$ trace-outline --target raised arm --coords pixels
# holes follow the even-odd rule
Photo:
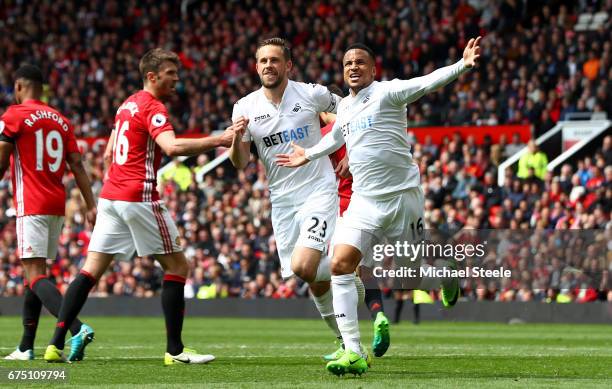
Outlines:
[[[408,104],[417,100],[426,94],[430,93],[442,87],[455,80],[461,75],[467,72],[475,65],[477,60],[480,56],[480,49],[479,44],[481,37],[469,40],[463,54],[463,58],[456,63],[436,70],[425,76],[413,78],[409,80],[393,80],[390,84],[390,89],[388,93],[390,100],[397,105]]]

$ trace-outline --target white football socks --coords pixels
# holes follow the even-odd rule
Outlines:
[[[337,324],[344,342],[345,349],[349,349],[361,356],[360,341],[360,336],[358,322],[358,295],[355,283],[355,273],[336,276],[332,274],[331,279],[331,286],[333,297],[333,309],[335,313]]]
[[[333,306],[332,292],[331,287],[327,292],[322,295],[317,297],[313,295],[313,299],[316,306],[321,316],[328,326],[332,331],[337,338],[342,338],[335,318]]]

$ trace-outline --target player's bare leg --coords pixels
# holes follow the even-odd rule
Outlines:
[[[185,348],[182,339],[182,330],[183,326],[185,309],[184,288],[189,271],[189,267],[183,251],[167,254],[155,255],[156,260],[160,263],[165,272],[162,289],[162,307],[165,319],[167,336],[167,346],[164,361],[165,365],[188,363],[200,364],[210,362],[216,358],[211,355],[201,355],[192,350]]]
[[[326,262],[325,259],[322,261],[322,255],[321,251],[308,247],[296,246],[292,254],[291,263],[291,269],[294,274],[309,284],[318,281],[329,281],[330,277],[329,260],[327,260],[327,269],[324,263],[319,270],[319,265],[323,262]]]
[[[355,276],[355,271],[362,258],[361,252],[355,247],[344,244],[339,244],[334,247],[334,253],[331,264],[331,281],[333,297],[333,306],[338,326],[344,342],[346,351],[340,359],[327,363],[327,370],[337,375],[342,375],[346,373],[361,374],[367,371],[368,366],[366,361],[367,355],[364,354],[360,344],[360,336],[358,324],[358,295],[354,280]]]
[[[84,265],[75,279],[70,285],[63,300],[59,313],[55,331],[50,343],[45,353],[44,359],[50,362],[64,362],[62,351],[65,344],[65,337],[69,326],[75,319],[84,305],[90,291],[108,267],[114,258],[114,254],[109,254],[89,251]],[[73,353],[71,350],[71,357]]]
[[[113,260],[114,258],[114,254],[111,254],[89,251],[84,266],[82,267],[81,272],[89,274],[97,282],[108,268]]]

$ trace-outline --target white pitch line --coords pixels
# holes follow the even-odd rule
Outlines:
[[[505,351],[514,352],[518,350],[524,351],[537,347],[527,345],[519,346],[498,346],[492,345],[487,347],[464,345],[436,345],[435,350],[448,350],[464,352],[471,349],[477,351],[489,350],[493,351],[497,351],[496,355],[507,355],[505,354],[499,354],[499,351]],[[262,350],[295,350],[297,346],[279,345],[259,346],[235,345],[228,344],[222,345],[218,345],[213,344],[202,347],[203,350],[210,349],[215,349],[219,350],[237,348],[243,350],[251,349],[255,352]],[[550,352],[554,351],[565,352],[593,352],[604,351],[609,352],[609,347],[579,347],[553,346],[543,347],[538,344],[537,348],[539,352],[544,351]],[[407,352],[413,355],[415,351],[423,349],[430,350],[431,346],[426,345],[394,344],[392,346],[394,353],[401,352]],[[135,345],[127,346],[104,346],[104,349],[119,350],[150,350],[163,349],[163,345],[157,346]],[[328,347],[325,345],[299,345],[300,351],[325,351]],[[14,347],[0,347],[0,350],[14,350]],[[96,350],[96,343],[89,348]],[[611,355],[606,353],[600,356],[607,355]],[[488,353],[483,355],[492,355]]]

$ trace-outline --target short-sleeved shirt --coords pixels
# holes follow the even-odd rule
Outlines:
[[[277,106],[267,99],[262,88],[239,100],[234,107],[232,118],[234,120],[241,116],[249,117],[249,124],[242,141],[254,141],[260,157],[264,165],[269,182],[271,201],[274,206],[290,206],[303,204],[311,193],[336,192],[335,179],[332,166],[328,158],[318,160],[296,169],[281,167],[276,164],[276,154],[293,152],[290,143],[294,142],[304,148],[310,147],[318,143],[321,138],[319,119],[319,112],[335,112],[340,98],[321,85],[296,82],[290,80],[284,92],[281,103]]]
[[[155,142],[156,137],[164,131],[174,131],[170,123],[167,110],[161,101],[157,99],[147,91],[141,90],[131,96],[118,108],[115,119],[115,137],[113,146],[112,163],[109,169],[108,177],[103,186],[100,197],[110,200],[116,200],[132,202],[148,202],[160,200],[156,187],[157,181],[156,179],[162,156],[160,147]]]
[[[62,180],[66,166],[66,156],[70,153],[79,152],[72,126],[66,117],[53,108],[41,101],[35,100],[28,100],[21,104],[10,106],[0,119],[0,140],[14,143],[14,150],[11,156],[11,164],[13,196],[18,217],[29,215],[56,215],[63,216],[65,212],[65,190]]]

